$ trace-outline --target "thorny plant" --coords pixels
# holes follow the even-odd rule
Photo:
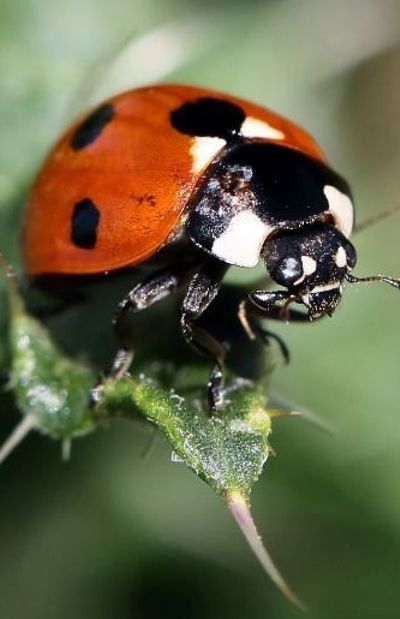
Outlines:
[[[258,533],[250,511],[250,494],[273,450],[269,443],[273,419],[285,416],[297,416],[299,412],[267,407],[264,381],[257,383],[233,376],[226,390],[226,405],[221,416],[210,416],[201,404],[199,384],[179,394],[173,389],[163,388],[151,367],[136,376],[127,376],[119,380],[105,379],[100,400],[95,406],[88,406],[88,394],[96,378],[94,370],[81,362],[70,359],[60,352],[43,325],[28,314],[18,290],[14,270],[3,258],[2,261],[7,280],[10,310],[9,339],[11,358],[10,385],[23,418],[0,449],[0,464],[8,456],[30,431],[34,430],[54,440],[61,441],[63,457],[68,459],[72,440],[81,437],[118,417],[141,419],[155,425],[170,443],[174,460],[185,464],[223,499],[254,553],[269,576],[286,597],[301,609],[305,607],[285,581],[271,559]]]

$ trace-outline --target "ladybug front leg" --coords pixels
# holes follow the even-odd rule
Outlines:
[[[242,301],[239,307],[238,317],[245,331],[251,340],[260,339],[264,344],[269,345],[269,340],[272,339],[276,340],[279,346],[283,357],[287,364],[290,359],[289,349],[283,339],[275,333],[265,329],[259,324],[258,317],[270,320],[279,320],[285,322],[311,322],[310,314],[290,307],[290,304],[296,301],[296,297],[286,291],[256,291],[248,295],[248,298]]]
[[[290,351],[284,340],[277,334],[268,330],[261,326],[257,318],[254,306],[246,299],[239,304],[238,317],[246,333],[251,340],[260,340],[265,346],[269,347],[271,339],[275,340],[279,347],[285,363],[289,363],[290,359]],[[267,312],[263,312],[261,316],[269,317]]]
[[[311,317],[310,312],[305,312],[291,307],[291,304],[295,302],[300,303],[297,296],[287,291],[256,291],[249,294],[246,302],[251,311],[263,318],[277,320],[284,322],[311,322],[322,318],[327,314],[322,314],[316,317]]]
[[[210,357],[214,363],[210,375],[208,386],[208,404],[211,412],[216,413],[223,403],[223,375],[225,355],[225,350],[223,345],[204,329],[199,327],[196,322],[208,307],[218,293],[223,278],[229,266],[215,258],[210,258],[204,263],[199,271],[195,274],[190,283],[182,305],[181,322],[182,332],[187,342],[197,351]]]
[[[271,319],[277,319],[283,321],[290,320],[293,316],[299,314],[305,316],[288,307],[292,297],[288,291],[257,291],[249,294],[247,299],[243,301],[239,308],[239,318],[246,332],[251,339],[259,339],[268,346],[271,339],[276,340],[280,348],[285,363],[289,363],[290,355],[288,347],[282,338],[276,334],[262,327],[257,319],[257,314],[260,318]]]

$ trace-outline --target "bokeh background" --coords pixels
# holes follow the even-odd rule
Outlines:
[[[236,0],[195,2],[186,0],[20,0],[0,0],[0,247],[19,266],[21,218],[27,188],[46,150],[69,120],[85,106],[114,91],[159,80],[173,80],[215,87],[263,103],[305,125],[325,148],[331,162],[351,181],[357,201],[359,220],[400,203],[400,2],[396,0],[360,0],[328,2],[317,0]],[[152,433],[144,426],[121,422],[74,444],[71,463],[61,464],[59,445],[33,434],[0,470],[0,616],[6,619],[137,619],[290,618],[300,616],[280,595],[263,574],[221,502],[182,465],[171,463],[169,447],[157,438],[150,454],[142,457]],[[309,326],[279,326],[292,350],[292,365],[275,372],[270,381],[273,396],[315,412],[337,430],[331,437],[297,420],[276,422],[272,442],[279,456],[270,461],[253,494],[253,509],[261,532],[285,575],[310,606],[311,616],[326,619],[396,619],[400,609],[400,396],[399,389],[400,299],[397,292],[380,285],[347,289],[342,306],[332,320]],[[92,304],[90,326],[82,328],[79,309],[50,323],[66,350],[106,358],[109,353],[104,334],[115,298],[99,293]],[[359,255],[358,273],[383,272],[400,274],[400,215],[362,233],[355,239]],[[10,391],[1,393],[1,435],[5,437],[18,420]],[[6,302],[3,294],[1,318],[1,358],[6,368]],[[151,316],[161,324],[164,310],[158,307]],[[237,284],[241,274],[232,274],[230,283]]]

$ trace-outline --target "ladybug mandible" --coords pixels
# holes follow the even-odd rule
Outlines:
[[[329,167],[323,154],[309,134],[290,121],[260,106],[211,90],[179,85],[159,85],[126,92],[107,101],[70,129],[55,146],[39,174],[29,199],[24,236],[25,271],[32,276],[59,274],[79,275],[96,274],[137,265],[158,254],[170,265],[155,272],[134,287],[118,306],[114,322],[118,333],[125,311],[140,311],[186,285],[180,316],[182,333],[189,344],[213,360],[208,390],[209,409],[216,411],[222,403],[224,347],[208,333],[196,327],[196,322],[218,293],[224,275],[231,265],[252,269],[263,259],[270,278],[283,287],[277,291],[253,291],[240,306],[239,316],[250,337],[262,334],[256,317],[310,322],[333,313],[342,296],[342,281],[361,281],[350,274],[356,262],[356,252],[349,239],[354,221],[352,196],[347,182]],[[118,377],[128,369],[133,353],[123,347],[117,354],[111,372]],[[399,280],[375,275],[362,281],[380,280],[399,288]]]

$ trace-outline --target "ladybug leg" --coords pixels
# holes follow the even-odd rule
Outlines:
[[[269,330],[265,330],[259,323],[255,314],[262,318],[271,320],[277,320],[287,322],[310,322],[312,319],[309,312],[304,312],[290,307],[291,303],[295,302],[297,297],[286,291],[257,291],[249,294],[247,299],[242,302],[239,307],[239,318],[245,331],[252,340],[258,338],[269,346],[269,339],[275,339],[280,347],[285,363],[288,363],[290,359],[289,349],[283,339]],[[323,317],[323,313],[322,315],[313,319],[314,321]]]
[[[271,339],[275,340],[279,347],[285,363],[288,364],[290,360],[290,351],[284,340],[276,334],[266,329],[260,325],[259,321],[255,315],[255,311],[254,306],[250,305],[249,300],[244,300],[239,304],[238,316],[245,332],[251,340],[260,340],[265,346],[269,347]]]
[[[310,314],[290,307],[291,303],[297,298],[286,291],[259,291],[249,294],[248,298],[241,303],[239,309],[239,318],[246,332],[251,339],[259,338],[263,342],[268,345],[271,338],[276,340],[280,347],[282,355],[287,364],[290,359],[290,355],[289,350],[284,340],[272,332],[261,327],[255,315],[257,315],[261,318],[272,320],[278,320],[286,322],[311,322]]]
[[[176,265],[161,270],[151,274],[133,288],[119,304],[114,315],[113,323],[118,338],[120,342],[124,343],[123,326],[123,321],[128,312],[137,312],[148,308],[153,304],[174,293],[187,281],[194,269],[193,264],[185,264],[183,265]],[[112,367],[110,372],[111,376],[118,378],[122,376],[126,373],[133,358],[133,350],[128,346],[122,346],[118,351],[113,362]]]
[[[134,354],[133,350],[126,348],[120,348],[115,355],[110,369],[107,374],[107,377],[114,378],[118,380],[126,375],[133,360]]]
[[[204,329],[199,327],[196,322],[208,307],[218,293],[223,278],[229,266],[220,261],[213,258],[207,260],[191,280],[182,306],[181,321],[181,327],[183,335],[188,343],[197,351],[210,357],[214,364],[211,370],[208,385],[208,403],[209,409],[214,415],[223,404],[223,377],[225,354],[225,349],[223,345]]]
[[[326,313],[316,317],[311,317],[310,313],[295,309],[290,305],[297,300],[297,297],[288,292],[282,291],[256,291],[248,295],[248,300],[251,310],[263,318],[277,320],[290,323],[295,322],[314,322],[326,316]]]
[[[133,288],[122,301],[118,305],[115,313],[113,322],[116,334],[122,345],[115,356],[110,369],[107,373],[107,377],[119,379],[126,374],[133,359],[134,353],[130,345],[124,342],[124,338],[123,321],[129,311],[137,312],[145,309],[169,295],[177,291],[188,279],[193,272],[194,268],[193,264],[186,264],[182,265],[176,265],[156,272],[151,274]],[[91,399],[93,404],[99,399],[103,385],[99,384],[92,389]]]

